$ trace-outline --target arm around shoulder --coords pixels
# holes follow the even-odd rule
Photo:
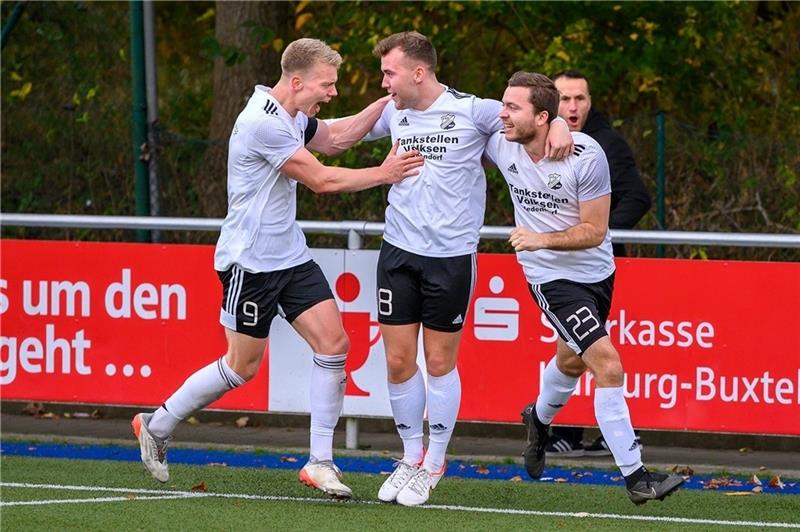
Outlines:
[[[309,149],[328,155],[336,155],[348,149],[367,135],[380,118],[384,108],[390,100],[390,96],[385,96],[372,103],[355,115],[328,121],[320,121],[320,126],[315,136],[307,145]]]
[[[397,156],[397,142],[380,166],[360,169],[354,169],[328,166],[324,165],[305,148],[300,148],[285,162],[281,168],[282,173],[302,183],[316,193],[354,192],[385,184],[393,184],[418,173],[423,161],[417,152],[406,152]]]

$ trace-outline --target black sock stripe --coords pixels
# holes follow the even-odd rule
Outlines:
[[[314,359],[314,363],[318,366],[327,369],[340,369],[345,367],[346,359],[341,361],[330,361],[325,360],[321,357],[316,357],[315,355]]]
[[[236,388],[238,386],[230,380],[226,374],[222,366],[222,358],[217,360],[217,367],[221,377],[223,379],[230,389]]]

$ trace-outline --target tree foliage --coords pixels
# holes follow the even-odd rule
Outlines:
[[[510,74],[519,68],[551,74],[568,67],[582,70],[591,80],[594,106],[609,113],[635,150],[646,183],[655,194],[655,112],[667,112],[667,228],[684,230],[799,232],[800,112],[800,7],[785,2],[300,2],[278,3],[157,3],[162,191],[166,216],[218,215],[224,180],[224,153],[228,128],[254,76],[267,85],[276,81],[275,59],[283,46],[298,36],[322,37],[345,56],[338,85],[340,96],[322,111],[325,116],[349,115],[383,94],[378,62],[370,49],[382,36],[413,28],[432,38],[440,55],[439,80],[462,91],[499,99]],[[132,207],[127,3],[31,3],[2,54],[3,211],[131,214]],[[300,218],[382,220],[386,191],[379,189],[350,195],[318,196],[302,191],[299,209]],[[509,225],[513,219],[503,180],[493,172],[489,177],[488,225]],[[365,144],[327,163],[362,167],[379,162],[389,145],[382,142]],[[672,249],[673,255],[797,258],[791,251]],[[654,212],[640,227],[656,227]],[[2,3],[3,16],[14,6]]]

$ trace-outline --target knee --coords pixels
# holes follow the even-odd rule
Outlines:
[[[623,385],[624,381],[624,372],[621,363],[618,358],[614,363],[610,363],[606,366],[604,375],[602,379],[597,378],[598,385],[612,387],[619,387]]]
[[[319,347],[316,352],[323,355],[333,355],[348,354],[350,347],[350,343],[349,338],[343,330],[340,330],[339,332],[325,339],[321,342]]]
[[[453,370],[455,366],[455,361],[450,361],[445,357],[429,356],[426,362],[426,367],[428,374],[435,377],[439,377],[447,374]]]
[[[395,352],[386,352],[387,371],[391,382],[399,383],[404,382],[413,377],[417,370],[416,361],[415,357],[410,357],[403,353]]]
[[[618,387],[623,385],[624,379],[624,374],[622,364],[618,353],[614,350],[607,353],[603,353],[603,356],[598,360],[593,369],[594,377],[598,386],[605,387]]]
[[[565,359],[558,358],[556,361],[556,365],[560,372],[572,378],[577,378],[581,376],[585,370],[585,365],[581,359],[576,355]]]
[[[253,359],[250,357],[238,356],[229,352],[226,359],[229,367],[241,378],[246,381],[252,380],[258,372],[260,365],[260,357]]]

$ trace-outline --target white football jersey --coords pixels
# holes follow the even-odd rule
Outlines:
[[[296,180],[279,172],[283,164],[304,146],[304,134],[309,118],[299,111],[294,118],[270,95],[270,88],[258,84],[253,94],[235,122],[229,143],[227,188],[228,196],[228,212],[222,226],[214,257],[215,269],[222,272],[235,263],[248,272],[267,272],[286,269],[311,260],[304,235],[296,221]]]
[[[444,86],[444,90],[429,108],[423,111],[411,109],[398,110],[393,102],[389,102],[367,138],[378,138],[390,135],[393,142],[400,140],[399,152],[417,149],[425,159],[420,173],[392,186],[388,196],[389,204],[386,211],[384,239],[393,245],[410,252],[429,257],[450,257],[470,254],[476,252],[485,209],[486,183],[481,158],[489,135],[503,127],[498,115],[502,106],[499,101],[475,97]]]
[[[597,142],[587,135],[577,132],[572,133],[575,146],[573,154],[561,161],[542,160],[535,164],[521,144],[507,141],[503,133],[499,132],[490,137],[485,154],[501,171],[507,182],[515,213],[515,223],[541,233],[563,231],[580,223],[579,202],[588,201],[611,193],[609,169],[605,154]],[[570,251],[543,250],[518,252],[517,257],[530,284],[542,284],[559,278],[584,283],[600,282],[615,271],[610,235],[607,231],[603,241],[599,246],[587,249]]]

